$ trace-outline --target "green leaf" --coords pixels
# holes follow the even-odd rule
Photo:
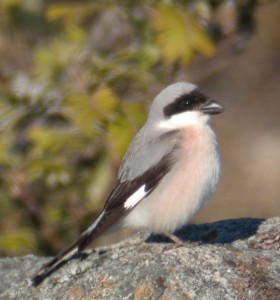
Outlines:
[[[166,63],[170,64],[179,61],[184,65],[189,64],[195,51],[197,51],[207,56],[212,56],[214,53],[214,46],[212,42],[205,32],[204,32],[196,18],[194,18],[185,8],[162,4],[156,9],[153,15],[153,24],[156,31],[157,32],[156,41],[162,50],[162,54]]]

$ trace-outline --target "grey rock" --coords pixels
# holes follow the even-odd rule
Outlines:
[[[85,255],[71,260],[46,278],[37,286],[32,285],[31,278],[42,265],[49,259],[30,255],[22,257],[4,258],[0,260],[0,299],[29,299],[69,299],[159,299],[163,300],[174,299],[280,299],[280,218],[265,219],[248,219],[228,220],[202,225],[187,225],[175,234],[185,242],[181,245],[176,245],[165,237],[157,236],[151,236],[147,233],[140,233],[118,244],[103,248],[87,251]]]

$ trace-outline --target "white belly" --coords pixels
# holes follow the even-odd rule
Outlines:
[[[217,184],[220,170],[220,163],[214,134],[209,126],[205,128],[190,127],[182,132],[182,140],[186,141],[180,151],[180,163],[175,165],[169,174],[165,176],[161,183],[158,186],[148,197],[144,199],[125,217],[123,221],[126,226],[137,228],[143,228],[155,233],[172,232],[179,228],[190,220],[193,216],[211,196],[214,191]]]

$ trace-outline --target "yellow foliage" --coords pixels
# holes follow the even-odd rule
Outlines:
[[[53,255],[60,247],[56,240],[64,244],[69,231],[75,231],[76,223],[81,221],[79,213],[91,216],[90,210],[95,214],[108,191],[118,165],[131,140],[146,118],[147,106],[145,101],[129,102],[123,99],[147,98],[162,79],[177,77],[173,68],[163,68],[163,64],[189,63],[195,52],[211,56],[214,52],[214,46],[196,17],[190,13],[189,1],[146,1],[142,6],[138,0],[124,5],[111,0],[95,1],[0,0],[0,27],[1,47],[0,74],[1,80],[0,89],[0,179],[2,196],[0,200],[0,232],[2,236],[0,243],[0,253],[22,253],[21,249]],[[208,1],[193,1],[191,8],[205,19],[205,14],[200,8],[213,10]],[[31,233],[24,230],[25,226],[33,226]],[[7,214],[12,228],[5,220]],[[146,14],[151,10],[155,12],[150,15]],[[30,217],[37,221],[30,223]],[[33,245],[32,234],[36,237]],[[17,231],[9,232],[11,228]]]
[[[65,28],[65,34],[68,39],[73,42],[78,43],[83,43],[86,41],[87,37],[85,30],[80,26],[79,26],[74,23],[71,24]]]
[[[63,150],[69,148],[69,140],[72,143],[77,143],[79,139],[75,139],[72,131],[60,130],[56,128],[50,128],[39,126],[30,128],[28,135],[31,141],[34,143],[33,154],[36,157],[46,154],[52,154],[59,153]],[[75,145],[70,145],[73,146]]]
[[[24,113],[22,109],[22,107],[16,106],[2,98],[0,98],[0,132],[7,133],[8,131],[9,130],[15,126],[16,122],[22,117]]]
[[[143,104],[136,102],[125,102],[121,104],[124,115],[119,117],[116,121],[111,123],[107,131],[107,135],[106,139],[110,153],[114,160],[119,161],[124,154],[132,139],[137,131],[141,126],[144,122],[146,118],[145,114],[143,112]]]
[[[100,117],[108,117],[113,113],[116,108],[118,103],[118,99],[117,98],[113,93],[111,89],[107,87],[105,87],[96,91],[92,96],[91,100],[91,104],[95,111],[99,116]]]
[[[66,101],[66,105],[65,110],[71,121],[80,129],[83,134],[92,138],[98,133],[102,130],[102,126],[104,121],[109,120],[114,115],[116,107],[118,103],[118,99],[113,93],[111,89],[107,87],[103,87],[98,90],[90,97],[84,95],[73,95],[68,99]]]
[[[62,157],[58,157],[47,159],[45,157],[40,159],[35,159],[28,163],[28,181],[33,181],[38,180],[44,178],[44,182],[47,187],[51,189],[59,186],[68,186],[72,179],[72,173],[68,169],[70,166],[70,164],[67,165],[66,159]]]
[[[33,250],[34,245],[36,241],[34,234],[31,228],[17,228],[16,230],[12,230],[10,229],[5,232],[1,231],[0,247],[0,251],[6,251],[11,255],[26,254]]]
[[[73,124],[75,126],[80,129],[80,130],[84,135],[94,137],[96,134],[93,124],[97,122],[98,116],[94,108],[90,105],[90,101],[89,97],[84,94],[74,94],[66,99],[66,104],[64,108],[65,113]]]
[[[124,102],[122,107],[125,114],[125,118],[127,118],[131,124],[132,129],[134,130],[134,135],[144,123],[146,119],[147,116],[145,112],[146,108],[146,106],[142,103],[144,102]]]
[[[179,61],[186,65],[190,62],[195,51],[197,51],[207,56],[212,56],[214,53],[214,46],[212,42],[205,32],[204,32],[196,18],[190,14],[187,10],[181,7],[161,4],[155,11],[153,15],[153,24],[157,32],[157,36],[156,41],[162,50],[162,54],[166,63],[172,63]]]
[[[6,15],[9,14],[10,11],[16,8],[18,9],[18,8],[22,9],[26,12],[33,13],[37,13],[40,11],[41,5],[40,1],[36,0],[24,0],[26,1],[18,0],[1,0],[0,3],[0,13],[2,13]]]
[[[90,179],[87,190],[87,195],[89,200],[86,204],[86,209],[90,211],[98,211],[102,208],[100,207],[104,202],[104,200],[110,189],[114,175],[112,171],[111,161],[109,160],[107,155],[99,160],[94,169],[94,172],[91,173]]]
[[[0,164],[5,164],[10,162],[11,158],[9,154],[9,149],[11,144],[12,138],[10,135],[2,134],[0,134]]]
[[[0,3],[0,7],[3,9],[11,9],[9,8],[20,4],[20,0],[2,0]]]
[[[81,49],[79,43],[71,43],[66,39],[55,39],[46,46],[46,45],[37,48],[34,54],[34,59],[36,66],[36,72],[40,77],[44,78],[44,81],[52,79],[59,81],[56,79],[60,79],[62,74],[66,74],[66,68],[70,66],[74,63],[74,59],[77,58],[80,53]],[[68,31],[68,38],[70,34]],[[73,28],[71,25],[69,28]],[[73,36],[70,38],[74,38]]]
[[[108,149],[111,154],[111,155],[115,161],[119,161],[125,152],[130,142],[134,135],[134,131],[131,126],[131,124],[127,118],[120,118],[118,121],[113,123],[109,126],[106,139],[108,144]]]
[[[52,204],[54,203],[47,203],[45,207],[45,212],[46,218],[51,222],[49,223],[54,224],[60,222],[63,217],[63,213],[60,207]]]
[[[49,6],[46,12],[47,20],[52,21],[62,20],[67,23],[70,23],[74,21],[83,19],[84,18],[93,14],[99,7],[98,3],[87,3],[89,4],[81,3],[71,3],[71,5],[68,4],[70,3],[56,3],[58,4],[53,4]]]

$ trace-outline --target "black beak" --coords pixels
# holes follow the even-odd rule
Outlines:
[[[200,108],[200,111],[206,114],[208,114],[212,115],[222,113],[224,111],[224,107],[218,102],[214,100],[208,100],[204,105],[204,106]]]

